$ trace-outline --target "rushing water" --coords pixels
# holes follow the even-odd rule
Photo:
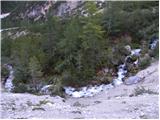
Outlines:
[[[0,17],[0,19],[2,19],[10,15],[10,13],[4,13],[6,14],[1,14]]]
[[[7,31],[17,29],[20,27],[13,27],[11,28],[1,29],[0,32]]]
[[[13,90],[14,86],[13,87],[13,82],[12,82],[14,78],[14,74],[13,76],[14,71],[12,66],[10,65],[6,65],[7,69],[8,67],[9,72],[9,76],[6,81],[5,86],[4,86],[7,91],[10,92]]]
[[[149,47],[151,50],[155,49],[159,40],[157,37],[153,37],[151,40]]]

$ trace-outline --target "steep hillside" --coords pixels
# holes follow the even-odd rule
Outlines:
[[[75,119],[84,119],[88,118],[93,119],[93,118],[104,119],[120,119],[118,118],[125,119],[123,118],[130,119],[159,119],[158,113],[159,115],[158,104],[159,86],[159,82],[158,78],[159,78],[158,68],[159,62],[154,62],[151,66],[144,70],[139,72],[135,76],[145,76],[144,80],[136,84],[132,85],[122,85],[112,89],[103,92],[93,97],[83,98],[71,98],[71,97],[64,99],[58,96],[54,97],[48,96],[49,95],[39,96],[28,94],[2,93],[1,103],[2,107],[1,111],[1,118],[23,119],[39,118],[48,118]]]

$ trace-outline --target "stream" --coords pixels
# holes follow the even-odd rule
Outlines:
[[[4,66],[6,66],[6,67],[9,71],[9,76],[6,80],[4,87],[8,92],[11,92],[12,91],[14,87],[13,83],[14,75],[14,71],[12,66],[8,64]]]

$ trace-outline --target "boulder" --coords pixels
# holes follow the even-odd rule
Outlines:
[[[131,52],[131,46],[130,45],[126,45],[124,48],[129,52]]]
[[[130,77],[124,81],[124,84],[129,85],[135,84],[143,80],[144,79],[137,76],[132,76]]]
[[[42,87],[40,91],[41,94],[45,94],[48,95],[46,94],[50,95],[51,94],[51,90],[53,87],[53,85],[46,85]]]
[[[131,53],[131,48],[128,44],[127,46],[121,48],[120,51],[122,55],[130,55]]]

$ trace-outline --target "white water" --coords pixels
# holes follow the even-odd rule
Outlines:
[[[9,72],[9,76],[6,81],[5,86],[4,86],[7,91],[10,92],[13,90],[14,86],[13,87],[13,82],[12,82],[14,78],[13,72],[14,74],[13,67],[10,65],[6,65],[7,69],[8,67]]]
[[[125,76],[125,75],[127,72],[127,70],[125,70],[126,65],[125,64],[121,64],[119,67],[118,72],[117,71],[118,77],[117,78],[113,80],[113,84],[116,86],[124,83],[122,82],[124,81],[122,81]]]
[[[88,87],[84,87],[80,88],[81,90],[80,91],[76,91],[76,89],[72,87],[64,87],[65,91],[65,93],[71,96],[76,98],[81,97],[87,97],[92,96],[102,91],[104,91],[110,89],[114,87],[112,84],[108,84],[108,85],[103,84],[98,86],[97,85]]]
[[[158,42],[158,39],[154,39],[152,43],[150,45],[150,49],[153,49],[151,50],[155,49]]]
[[[6,14],[1,14],[0,17],[0,19],[2,19],[10,15],[10,13],[4,13]]]
[[[11,28],[1,29],[0,32],[10,30],[18,29],[20,27],[13,27]]]

